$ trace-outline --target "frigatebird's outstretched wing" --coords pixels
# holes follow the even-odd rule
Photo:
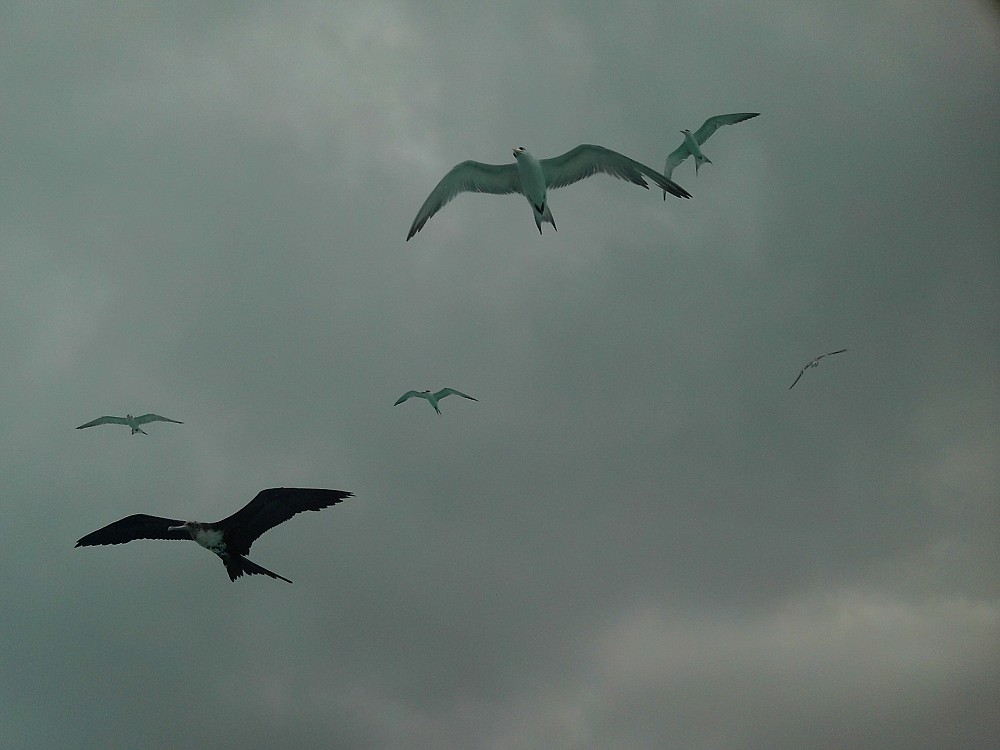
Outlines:
[[[179,424],[183,424],[183,422],[158,415],[156,414],[148,413],[143,415],[142,415],[135,418],[136,423],[140,424],[144,424],[157,421],[169,422]]]
[[[88,534],[77,541],[75,547],[126,543],[138,539],[168,539],[191,540],[189,532],[183,529],[167,530],[172,526],[181,526],[184,521],[159,517],[145,514],[136,514],[124,518]]]
[[[271,488],[260,491],[255,498],[240,510],[212,526],[223,529],[229,551],[246,556],[253,541],[270,529],[286,521],[302,511],[317,511],[336,504],[354,495],[350,492],[337,490],[304,488]]]

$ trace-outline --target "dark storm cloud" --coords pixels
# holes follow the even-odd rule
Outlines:
[[[778,6],[518,3],[480,8],[377,3],[351,10],[305,1],[292,6],[203,4],[17,6],[5,18],[0,56],[5,86],[2,283],[5,419],[0,434],[7,491],[2,669],[6,747],[76,746],[409,747],[992,747],[997,672],[998,327],[997,174],[996,16],[978,3],[916,9],[905,3]],[[727,110],[763,113],[707,142],[711,165],[682,164],[672,177],[695,196],[684,202],[600,176],[549,195],[560,229],[539,237],[520,197],[459,196],[408,244],[403,237],[422,200],[449,168],[464,158],[504,164],[517,144],[544,155],[595,142],[658,168],[686,129]],[[254,545],[254,559],[296,581],[220,580],[216,561],[198,546],[149,541],[102,549],[72,549],[80,535],[134,511],[213,521],[272,485],[350,489],[357,497],[313,518],[291,520]],[[72,428],[98,415],[152,411],[184,421],[146,435]],[[403,391],[451,386],[480,399],[433,410],[391,406]],[[846,347],[796,384],[787,386],[810,356]]]

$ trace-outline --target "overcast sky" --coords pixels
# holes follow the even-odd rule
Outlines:
[[[0,744],[5,748],[292,748],[898,750],[1000,747],[1000,434],[1000,12],[989,2],[544,2],[99,2],[3,3],[0,31],[0,367],[4,542],[0,549]],[[690,159],[672,173],[691,201],[599,176],[548,195],[558,229],[539,236],[523,197],[461,194],[407,243],[404,236],[426,195],[457,161],[509,162],[520,144],[542,159],[593,142],[655,167],[710,115],[744,110],[761,116],[715,132],[698,176]],[[157,541],[74,549],[78,537],[133,512],[216,521],[275,485],[345,489],[357,496],[329,510],[301,515],[261,537],[249,557],[295,583],[254,576],[231,583],[218,559],[193,543]],[[148,437],[114,426],[73,429],[96,416],[153,411],[185,423],[148,425]],[[423,400],[392,406],[402,392],[451,386],[480,400],[444,399],[440,417]],[[792,391],[787,386],[814,355],[847,347],[807,372]]]

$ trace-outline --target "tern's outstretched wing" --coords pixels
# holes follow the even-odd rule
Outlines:
[[[521,193],[520,178],[515,164],[494,165],[471,161],[464,161],[451,169],[441,180],[427,198],[415,217],[407,236],[407,241],[422,229],[427,220],[440,210],[458,194],[464,192],[475,192],[495,194]]]
[[[459,391],[451,388],[445,388],[433,394],[436,399],[441,399],[447,396],[452,394],[461,396],[467,399],[479,401],[477,399]]]
[[[122,417],[112,416],[102,416],[92,421],[77,427],[76,429],[82,429],[104,424],[114,424],[127,425],[128,423],[126,419]]]
[[[818,357],[817,356],[817,361],[822,358],[824,357],[833,355],[845,352],[847,351],[847,349],[843,349],[837,351],[824,354],[823,354]]]
[[[733,113],[714,116],[707,119],[698,130],[691,134],[700,146],[721,126],[734,124],[757,116],[761,113]],[[690,151],[683,141],[680,146],[667,156],[664,170],[664,174],[668,179],[672,176],[672,171],[690,155]]]
[[[802,369],[795,380],[789,388],[790,390],[796,384],[806,370],[812,367],[816,367],[821,359],[825,357],[845,352],[847,351],[847,348],[819,355],[804,367]]]
[[[798,375],[795,380],[789,388],[789,390],[793,388],[794,386],[799,380],[800,379],[807,368],[803,368]]]
[[[141,424],[145,424],[150,422],[159,421],[181,424],[184,423],[177,420],[170,419],[156,414],[148,413],[135,418],[136,423]]]
[[[583,144],[561,155],[540,161],[546,180],[547,187],[554,189],[569,185],[598,173],[604,173],[649,189],[643,176],[647,177],[664,190],[678,197],[691,198],[690,194],[678,185],[651,168],[612,150],[596,145]]]
[[[412,397],[426,397],[427,394],[411,390],[401,396],[393,405],[398,405],[402,403]]]
[[[680,146],[668,155],[665,165],[664,175],[669,179],[674,169],[690,155],[690,151],[687,146],[683,141]],[[664,192],[664,200],[666,196],[666,192]]]
[[[692,134],[698,144],[701,145],[721,126],[734,124],[750,119],[759,115],[761,113],[731,113],[729,114],[723,114],[711,117],[706,120],[699,129]]]

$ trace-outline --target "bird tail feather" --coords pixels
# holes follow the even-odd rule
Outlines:
[[[540,234],[542,234],[541,224],[545,222],[550,223],[557,232],[557,228],[547,202],[543,206],[541,212],[532,202],[532,207],[536,226]]]
[[[703,155],[695,155],[696,173],[697,175],[698,169],[702,163],[707,163],[712,164],[711,160],[707,157]]]
[[[225,562],[227,570],[232,581],[234,581],[245,573],[247,575],[262,574],[277,579],[292,583],[292,581],[265,568],[242,556],[230,556]]]

